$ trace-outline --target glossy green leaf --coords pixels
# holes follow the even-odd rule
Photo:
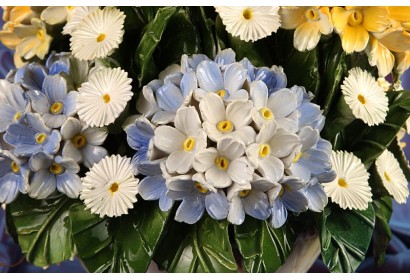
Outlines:
[[[205,215],[200,221],[193,225],[182,224],[175,221],[171,221],[166,233],[159,246],[154,259],[161,269],[165,269],[170,272],[177,272],[181,273],[190,272],[235,272],[237,269],[237,265],[233,255],[228,233],[228,223],[226,220],[222,221],[217,221]]]
[[[265,40],[259,40],[255,42],[246,42],[242,40],[238,37],[234,37],[228,34],[228,38],[230,47],[235,51],[236,55],[236,60],[239,61],[245,57],[249,59],[255,67],[260,67],[265,66],[269,67],[273,65],[273,60],[270,55],[270,46],[268,46]]]
[[[42,267],[61,262],[70,258],[74,255],[74,245],[71,236],[71,229],[68,214],[69,207],[77,201],[64,196],[60,196],[42,200],[37,200],[25,195],[20,195],[15,201],[9,205],[11,214],[18,236],[18,240],[23,252],[30,263]]]
[[[392,206],[392,199],[389,197],[383,197],[373,201],[373,205],[375,210],[376,218],[375,227],[373,235],[373,253],[375,260],[377,266],[383,265],[387,247],[392,237],[392,233],[390,228],[389,223],[393,209]]]
[[[207,16],[206,11],[206,7],[192,7],[192,19],[193,23],[197,25],[199,29],[199,36],[198,38],[202,47],[202,53],[206,55],[210,58],[214,58],[216,54],[216,43],[213,34],[213,28],[215,24],[213,20]]]
[[[135,208],[130,210],[128,215],[121,216],[117,218],[99,218],[99,216],[93,214],[82,205],[78,205],[70,209],[70,219],[72,224],[73,234],[73,238],[79,255],[89,272],[145,272],[148,267],[166,223],[169,213],[160,211],[157,202],[149,202],[137,201]]]
[[[375,221],[375,213],[372,205],[370,203],[369,206],[365,211],[351,210],[346,210],[340,209],[337,205],[329,206],[324,209],[321,221],[321,234],[322,258],[325,264],[331,272],[354,272],[364,259],[371,240],[373,230]]]
[[[135,52],[134,57],[135,68],[134,71],[138,76],[139,86],[141,86],[148,81],[153,78],[154,78],[157,73],[156,67],[152,57],[153,53],[161,39],[168,23],[174,13],[176,12],[177,8],[175,7],[165,7],[159,9],[156,14],[155,18],[144,28],[144,34],[141,39]]]
[[[250,272],[275,272],[284,262],[290,254],[294,244],[295,236],[292,230],[288,227],[284,226],[278,229],[273,229],[267,221],[261,221],[247,216],[243,224],[235,227],[235,239],[243,259],[243,266],[245,271]]]
[[[215,32],[217,47],[217,52],[218,52],[228,47],[228,34],[225,28],[219,15],[218,14],[215,20]]]

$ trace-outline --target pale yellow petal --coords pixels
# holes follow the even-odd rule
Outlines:
[[[48,24],[53,25],[65,22],[67,17],[67,10],[65,6],[50,6],[43,10],[41,14],[41,19],[47,22]]]
[[[30,16],[32,12],[31,8],[28,6],[17,6],[12,9],[11,9],[10,13],[9,20],[15,23],[20,23]]]
[[[395,72],[399,73],[400,74],[404,73],[410,66],[410,51],[405,51],[407,52],[402,52],[394,53],[394,55],[396,59],[396,63]],[[410,126],[407,128],[410,129]]]
[[[377,66],[378,72],[379,77],[384,77],[388,75],[392,70],[394,65],[395,59],[393,54],[382,44],[376,39],[372,36],[370,36],[370,40],[368,45],[365,50],[368,56],[369,64],[372,66]]]
[[[346,10],[340,7],[333,7],[331,11],[332,21],[335,28],[335,31],[340,34],[344,29],[347,26],[349,14]]]
[[[40,59],[44,59],[44,58],[47,54],[49,50],[51,39],[52,41],[52,37],[48,35],[45,35],[45,37],[41,42],[41,43],[37,48],[36,52],[36,56],[40,58]]]
[[[26,65],[27,63],[28,62],[23,62],[21,58],[16,51],[14,54],[14,65],[15,65],[17,69],[22,67]]]
[[[294,44],[295,48],[301,51],[311,50],[315,48],[318,43],[320,39],[321,34],[319,30],[319,26],[317,22],[309,22],[307,21],[299,26],[295,31],[294,36]]]
[[[27,25],[19,24],[14,27],[14,32],[18,37],[23,38],[31,36],[33,36],[37,33],[37,29],[35,26],[31,25]]]
[[[16,51],[20,57],[24,57],[27,61],[28,60],[32,58],[36,55],[36,51],[37,47],[42,43],[37,38],[33,36],[34,37],[28,37],[22,40],[22,42],[16,47]]]
[[[364,16],[363,23],[363,25],[366,29],[367,30],[371,32],[382,32],[386,30],[391,24],[391,22],[388,16],[388,12],[386,7],[368,7],[368,8],[362,10]]]
[[[281,7],[279,11],[279,13],[281,17],[281,28],[288,29],[294,29],[296,28],[306,20],[304,14],[306,10],[306,8],[302,7]]]
[[[341,35],[342,43],[342,47],[345,51],[345,52],[349,54],[353,52],[360,52],[364,50],[369,40],[369,35],[365,28],[361,26],[353,27],[350,26],[346,26]]]
[[[382,44],[386,46],[389,50],[397,52],[401,52],[405,51],[410,50],[410,33],[406,31],[399,25],[395,25],[384,32],[378,33],[373,33],[373,34]]]
[[[388,9],[390,18],[402,22],[409,22],[410,20],[410,6],[390,6],[386,8]]]
[[[329,7],[322,7],[318,10],[320,10],[320,19],[318,23],[319,23],[320,33],[326,35],[327,35],[333,32],[333,25],[331,20],[331,16],[329,11]]]

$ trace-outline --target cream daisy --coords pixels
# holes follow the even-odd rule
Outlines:
[[[73,8],[70,13],[67,17],[67,21],[63,29],[62,34],[67,34],[65,35],[71,34],[71,33],[80,23],[83,19],[91,13],[99,9],[98,8],[97,6],[79,6]]]
[[[323,183],[324,189],[328,197],[329,197],[343,209],[351,209],[364,210],[368,208],[368,203],[372,201],[372,196],[371,189],[368,183],[369,174],[360,160],[352,153],[344,151],[332,151],[331,160],[332,166],[336,173],[336,177],[334,181],[327,183]]]
[[[269,36],[272,32],[276,32],[280,25],[280,18],[278,13],[279,7],[228,7],[217,6],[215,8],[217,13],[218,12],[227,31],[234,36],[239,36],[241,40],[248,41],[255,41]]]
[[[347,78],[345,78],[341,87],[344,99],[352,111],[354,116],[364,121],[369,126],[377,125],[384,122],[388,109],[388,99],[382,87],[380,87],[374,77],[368,72],[357,67],[350,70]]]
[[[111,7],[107,7],[102,10],[97,10],[91,13],[84,18],[71,34],[70,44],[70,48],[74,56],[77,58],[85,60],[91,60],[95,58],[103,58],[111,54],[118,47],[122,40],[124,32],[123,28],[125,19],[125,14],[118,9]]]
[[[124,214],[128,214],[128,209],[132,209],[134,204],[137,200],[136,195],[138,194],[139,180],[133,176],[133,170],[130,159],[126,157],[122,157],[118,155],[112,155],[103,159],[97,164],[94,165],[82,180],[83,189],[80,194],[80,199],[84,201],[86,209],[90,209],[92,213],[99,214],[101,218],[105,216],[111,217],[116,216],[120,216]]]
[[[396,201],[401,204],[406,202],[407,198],[409,195],[409,190],[407,186],[407,181],[405,176],[398,162],[392,153],[386,149],[376,160],[375,163],[377,171],[382,180],[384,186],[387,190],[389,194],[393,196]]]
[[[101,127],[113,123],[118,116],[122,113],[127,103],[131,98],[133,94],[131,90],[131,85],[132,79],[127,77],[127,73],[119,68],[112,69],[108,68],[103,68],[90,76],[88,82],[82,84],[77,98],[77,107],[79,118],[84,121],[87,125],[94,127],[95,126]]]

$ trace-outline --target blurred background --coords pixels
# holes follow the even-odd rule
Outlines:
[[[391,242],[390,242],[384,264],[380,267],[376,267],[371,253],[359,267],[357,272],[410,272],[410,223],[409,219],[410,209],[410,199],[408,199],[406,204],[399,205],[393,201],[393,214],[391,218],[390,224],[393,234]],[[0,272],[16,272],[20,273],[25,272],[50,272],[52,273],[85,272],[79,260],[67,261],[57,265],[53,265],[47,268],[41,268],[33,266],[26,261],[19,246],[6,234],[5,223],[4,210],[0,207]],[[4,78],[7,74],[9,70],[14,68],[13,59],[13,53],[7,49],[0,43],[0,78]],[[319,258],[310,270],[310,272],[328,272],[326,267]],[[402,77],[402,84],[404,89],[410,90],[410,71],[407,71]],[[408,159],[410,156],[410,137],[406,134],[402,141],[406,142],[407,146],[403,149]],[[3,26],[2,15],[2,9],[0,9],[0,26]]]

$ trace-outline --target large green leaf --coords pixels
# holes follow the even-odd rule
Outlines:
[[[157,73],[156,66],[153,61],[152,55],[157,46],[160,41],[168,23],[174,13],[176,12],[177,8],[175,7],[165,7],[159,9],[156,14],[154,19],[144,28],[144,34],[141,39],[135,52],[134,57],[135,68],[134,71],[138,76],[139,86],[143,85],[149,80],[155,77]]]
[[[231,48],[235,51],[236,55],[236,60],[239,61],[245,57],[249,59],[255,67],[267,66],[269,67],[273,64],[273,60],[270,55],[270,46],[268,46],[265,40],[259,40],[255,42],[246,42],[242,40],[238,37],[234,37],[228,34],[229,43]]]
[[[376,264],[379,266],[383,264],[386,251],[387,248],[392,236],[392,233],[389,225],[389,221],[393,210],[392,207],[392,199],[389,197],[384,197],[373,201],[373,203],[376,215],[376,219],[375,228],[373,236],[373,253],[375,260]]]
[[[154,259],[161,269],[165,269],[170,272],[235,272],[237,269],[237,265],[233,255],[228,233],[228,223],[226,220],[222,221],[217,221],[205,215],[200,221],[193,225],[182,224],[175,221],[170,221],[171,225],[169,226],[160,246],[159,246]]]
[[[239,250],[243,258],[243,262],[244,270],[248,272],[275,272],[284,262],[290,254],[294,244],[295,236],[292,230],[288,227],[284,226],[278,229],[274,229],[269,225],[267,221],[261,221],[248,216],[243,224],[235,227],[235,239],[238,245]]]
[[[216,54],[216,43],[215,39],[213,35],[213,28],[215,24],[213,20],[207,16],[206,11],[206,7],[192,7],[192,20],[199,28],[200,35],[199,38],[202,48],[202,53],[206,55],[210,58],[214,58]]]
[[[117,218],[101,218],[97,215],[93,214],[82,205],[73,206],[70,210],[70,216],[73,232],[73,238],[77,248],[79,256],[90,272],[146,272],[168,218],[168,212],[162,212],[158,207],[157,202],[149,202],[137,201],[135,208],[130,210],[128,215],[121,216]]]
[[[369,206],[365,211],[349,210],[343,210],[335,205],[326,207],[323,212],[321,223],[321,235],[322,257],[324,262],[331,272],[354,272],[364,259],[371,240],[373,230],[375,221],[375,213],[372,205],[370,203]]]
[[[64,196],[60,196],[42,200],[33,199],[26,195],[20,195],[14,202],[10,204],[10,210],[18,236],[18,241],[27,260],[37,266],[42,267],[61,262],[70,258],[74,255],[74,245],[71,236],[71,229],[68,216],[69,207],[77,201]]]

